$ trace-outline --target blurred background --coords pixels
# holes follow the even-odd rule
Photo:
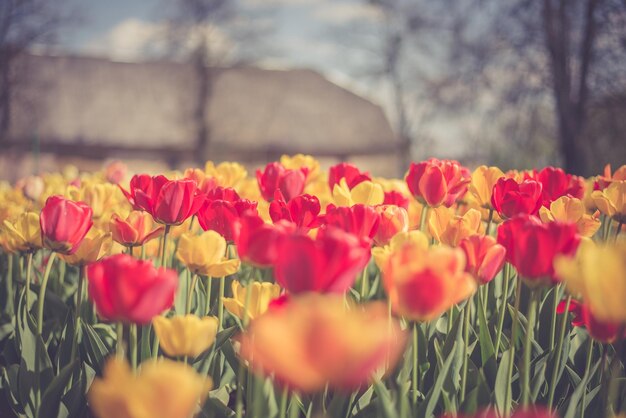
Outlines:
[[[626,0],[47,0],[0,0],[0,178],[13,181],[23,176],[72,164],[82,169],[99,169],[105,162],[120,158],[136,171],[202,166],[206,160],[238,160],[253,168],[286,154],[307,153],[318,157],[325,166],[347,159],[379,176],[401,176],[410,161],[432,157],[457,159],[471,167],[484,163],[508,169],[558,165],[575,174],[588,175],[599,173],[607,162],[616,165],[626,163]]]

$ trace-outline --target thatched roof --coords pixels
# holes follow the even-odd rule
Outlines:
[[[35,56],[31,55],[23,58],[29,81],[14,100],[10,137],[15,141],[39,136],[42,146],[49,143],[73,146],[82,144],[103,149],[110,147],[141,149],[196,149],[196,138],[193,118],[198,86],[192,65],[167,62],[137,63],[119,63],[95,58]],[[212,144],[209,150],[231,154],[243,153],[298,152],[326,155],[366,155],[394,152],[395,146],[394,135],[380,107],[330,82],[316,72],[308,70],[280,71],[246,67],[212,70],[212,92],[206,114]]]

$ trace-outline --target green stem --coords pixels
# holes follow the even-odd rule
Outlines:
[[[136,371],[138,363],[137,360],[138,355],[137,332],[137,324],[131,324],[129,330],[130,345],[129,349],[131,357],[131,365],[133,370]]]
[[[207,280],[207,290],[206,311],[205,316],[209,316],[210,315],[211,307],[212,287],[212,277],[208,277]]]
[[[26,283],[26,288],[25,295],[26,309],[28,310],[30,307],[30,290],[32,274],[33,252],[29,252],[27,255],[27,260]]]
[[[503,274],[504,286],[498,321],[495,349],[495,358],[498,359],[499,350],[500,346],[504,320],[506,311],[508,306],[508,301],[507,301],[509,289],[509,285],[512,279],[510,276],[511,266],[509,263],[505,263],[504,270]]]
[[[593,351],[593,345],[594,341],[592,337],[588,335],[587,358],[583,379],[585,386],[583,390],[581,404],[581,413],[580,418],[584,418],[584,413],[586,406],[587,385],[588,385],[589,376]]]
[[[548,402],[548,407],[551,411],[553,405],[556,387],[557,385],[558,377],[557,375],[560,368],[560,364],[562,355],[562,347],[563,343],[568,320],[569,313],[569,309],[572,297],[568,295],[566,302],[564,314],[561,321],[557,344],[556,350],[557,349],[555,362],[553,366],[553,370],[551,378]]]
[[[71,354],[71,358],[72,362],[75,358],[76,352],[78,345],[79,332],[80,324],[80,314],[82,302],[84,281],[85,275],[85,266],[79,266],[78,289],[77,287],[76,298],[75,314],[74,323],[74,333],[72,343]]]
[[[514,305],[514,314],[510,347],[511,352],[510,354],[507,375],[507,384],[505,388],[505,395],[504,408],[510,409],[512,392],[511,394],[511,382],[515,356],[517,335],[518,331],[519,313],[521,294],[521,280],[518,280],[516,287],[516,293]],[[501,413],[506,416],[510,415],[510,410],[506,410]]]
[[[170,229],[171,225],[165,225],[165,227],[162,242],[161,262],[160,265],[162,267],[167,267],[166,262],[167,243],[167,239]]]
[[[243,407],[243,382],[245,367],[243,359],[240,359],[239,370],[237,377],[236,407],[236,415],[238,418],[242,417]],[[246,295],[244,304],[244,308],[242,322],[244,329],[247,327],[249,320],[248,312],[249,308],[249,305],[252,293],[251,288],[251,284],[250,282],[246,288]],[[220,293],[223,297],[223,283],[224,277],[222,277],[220,283]],[[221,328],[221,319],[219,322]],[[252,360],[250,358],[250,363]]]
[[[218,323],[219,327],[218,328],[219,331],[223,330],[223,311],[224,309],[223,302],[225,287],[225,276],[221,276],[223,277],[220,277],[219,288],[218,312]]]
[[[193,273],[192,275],[192,279],[191,284],[188,291],[186,303],[186,308],[185,313],[186,315],[190,313],[191,311],[191,301],[193,294],[194,293],[198,276],[197,274]]]
[[[466,394],[467,378],[468,368],[469,358],[468,360],[469,344],[468,340],[469,338],[470,317],[471,311],[471,301],[472,300],[468,299],[464,308],[463,319],[464,322],[463,327],[463,338],[464,342],[463,353],[463,361],[461,381],[461,391],[460,400],[462,404],[465,399]]]
[[[286,387],[282,389],[280,400],[279,413],[279,418],[286,418],[287,406],[288,395],[288,391]]]
[[[623,225],[623,221],[620,220],[618,223],[618,224],[614,237],[614,241],[617,242],[618,237],[621,231]]]
[[[554,344],[556,329],[556,310],[558,305],[559,297],[559,286],[553,287],[553,296],[551,312],[551,319],[549,348],[551,352],[554,348]],[[567,317],[567,311],[566,314]]]
[[[417,403],[418,393],[419,384],[418,379],[419,379],[419,375],[418,336],[418,330],[417,332],[418,323],[414,321],[412,332],[412,356],[413,364],[411,385],[412,383],[412,400],[414,407]]]
[[[489,215],[487,224],[486,229],[486,235],[490,235],[491,226],[493,221],[494,210],[495,209],[491,208],[489,210]]]
[[[35,410],[38,412],[41,398],[40,381],[40,368],[41,366],[40,361],[41,355],[40,350],[43,345],[43,317],[45,296],[47,285],[51,271],[53,265],[57,254],[53,252],[49,257],[41,284],[38,300],[37,321],[37,334],[38,340],[36,344],[35,373]]]
[[[420,231],[424,232],[425,224],[426,224],[427,216],[429,209],[430,208],[426,205],[423,205],[421,214],[420,219],[420,225],[419,227]]]
[[[366,299],[369,292],[369,278],[367,272],[368,274],[368,266],[365,266],[365,267],[362,274],[361,283],[361,299],[364,300]]]
[[[116,354],[119,359],[124,359],[125,357],[124,344],[124,340],[123,336],[124,332],[123,326],[124,327],[122,322],[118,322],[116,325],[116,337],[117,335],[116,344]]]
[[[7,312],[10,316],[14,314],[14,303],[13,280],[13,272],[14,254],[7,254],[7,277],[6,281],[7,287]]]
[[[524,351],[522,398],[522,407],[528,407],[530,400],[530,368],[532,349],[532,345],[538,300],[539,292],[532,288],[530,296],[530,301],[527,316],[527,329],[525,335]]]
[[[297,418],[300,416],[298,403],[299,405],[299,398],[297,393],[293,393],[295,394],[292,394],[292,399],[291,404],[289,410],[289,418]]]
[[[614,345],[615,354],[610,364],[610,380],[608,390],[608,397],[606,410],[608,414],[617,414],[611,411],[619,411],[620,405],[619,406],[620,392],[620,374],[623,351],[624,335],[626,330],[626,326],[622,325],[618,331],[617,341]]]

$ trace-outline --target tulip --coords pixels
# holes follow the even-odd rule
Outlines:
[[[114,241],[124,246],[129,247],[142,246],[147,242],[161,235],[163,231],[164,227],[160,226],[156,226],[152,218],[148,213],[139,211],[132,211],[125,220],[117,214],[113,214],[109,223],[109,227]]]
[[[294,197],[302,194],[305,184],[308,172],[307,168],[303,167],[299,169],[287,169],[281,164],[277,162],[266,164],[264,171],[257,170],[256,175],[259,188],[264,199],[270,201],[278,196],[282,196],[282,200],[287,202]]]
[[[571,256],[575,254],[580,241],[575,225],[558,222],[544,223],[534,216],[524,215],[509,220],[500,225],[497,232],[497,242],[505,247],[507,261],[515,267],[520,275],[531,283],[537,284],[547,280],[558,281],[554,274],[553,262],[556,256],[560,255]]]
[[[372,248],[372,257],[375,263],[381,271],[382,271],[386,264],[389,257],[401,248],[407,243],[410,243],[418,246],[424,249],[427,249],[429,245],[429,239],[427,235],[418,230],[413,230],[409,231],[404,231],[397,234],[392,238],[388,244],[382,247],[376,247]]]
[[[240,264],[239,259],[227,259],[226,254],[227,244],[225,240],[221,235],[214,231],[205,231],[201,235],[183,234],[180,238],[176,255],[177,259],[187,267],[191,271],[196,274],[212,277],[221,277],[233,274],[238,271]]]
[[[75,201],[81,201],[90,207],[93,212],[92,216],[94,220],[98,220],[106,216],[113,209],[119,206],[119,201],[124,198],[116,185],[105,183],[95,183],[84,183],[79,187],[69,186],[68,191],[69,197]]]
[[[459,246],[465,253],[467,261],[465,271],[471,274],[477,280],[479,284],[485,284],[491,281],[503,267],[505,261],[506,251],[502,245],[498,244],[495,238],[487,236],[474,235],[460,240]]]
[[[604,169],[603,175],[598,176],[593,183],[593,190],[603,190],[609,186],[612,182],[619,181],[626,181],[626,165],[620,166],[613,174],[611,168],[611,164],[607,164]]]
[[[354,235],[362,239],[373,239],[376,235],[380,222],[380,214],[373,207],[361,204],[357,204],[350,207],[329,205],[326,209],[326,213],[324,217],[324,224],[330,226],[336,227]]]
[[[320,210],[320,203],[317,197],[305,194],[292,198],[288,203],[282,200],[274,200],[270,203],[269,212],[271,218],[273,222],[277,222],[283,220],[294,223],[299,228],[306,230],[319,226],[320,222],[319,214]]]
[[[282,155],[280,159],[280,163],[287,169],[291,169],[295,170],[305,168],[307,171],[307,183],[314,181],[318,177],[320,169],[320,162],[310,155],[305,155],[300,153],[292,156],[286,155]]]
[[[429,212],[428,228],[430,233],[435,240],[441,243],[451,246],[457,246],[462,239],[482,232],[482,218],[480,212],[474,209],[470,209],[462,216],[455,215],[455,210],[444,207],[438,207]]]
[[[185,364],[165,359],[151,360],[143,363],[138,375],[132,371],[126,362],[117,358],[110,358],[105,365],[103,376],[95,378],[89,389],[88,396],[89,405],[96,418],[187,418],[195,414],[199,406],[203,404],[211,387],[211,380],[196,373],[193,368]]]
[[[247,331],[241,335],[241,357],[251,363],[252,369],[265,375],[273,375],[280,384],[305,393],[320,391],[328,384],[330,389],[352,390],[370,381],[374,373],[384,366],[392,370],[403,352],[406,342],[406,333],[401,330],[397,320],[388,318],[385,303],[377,302],[346,308],[344,298],[337,295],[306,294],[292,298],[270,309],[251,323]]]
[[[389,191],[385,191],[384,196],[383,205],[395,205],[403,208],[408,211],[410,202],[410,199],[401,192],[394,190]]]
[[[363,181],[359,183],[353,188],[349,188],[345,179],[341,179],[339,184],[336,184],[332,190],[332,193],[334,201],[338,206],[352,206],[358,204],[370,205],[372,206],[382,204],[384,200],[384,192],[381,185],[370,181]]]
[[[503,172],[497,167],[489,167],[482,165],[475,169],[471,176],[471,181],[469,187],[469,192],[475,199],[479,206],[488,209],[492,209],[492,198],[493,188],[499,179],[505,176]]]
[[[164,176],[160,175],[151,178],[150,182],[143,176],[139,177],[142,181],[135,181],[136,185],[133,189],[133,182],[138,176],[133,177],[131,181],[131,190],[129,200],[134,205],[136,209],[144,210],[152,215],[155,221],[167,225],[179,225],[198,211],[204,202],[204,195],[201,194],[194,181],[186,179],[180,180],[169,180]],[[127,198],[130,193],[126,192]]]
[[[73,254],[69,255],[62,255],[61,257],[67,264],[78,266],[83,266],[98,261],[109,254],[111,253],[112,243],[111,234],[99,229],[93,228],[92,227]]]
[[[511,178],[506,178],[502,177],[496,183],[493,189],[492,200],[492,205],[499,215],[505,218],[511,218],[517,215],[524,214],[532,215],[536,214],[541,206],[541,198],[542,186],[539,182],[532,180],[525,180],[520,183]]]
[[[24,179],[16,184],[16,188],[22,190],[24,196],[33,201],[39,201],[40,197],[41,197],[45,190],[45,184],[43,179],[39,176],[29,176]]]
[[[546,167],[537,173],[532,173],[529,177],[542,184],[542,205],[547,207],[554,201],[561,197],[566,196],[572,197],[580,199],[584,197],[585,188],[584,179],[580,177],[571,175],[564,172],[561,168]]]
[[[224,298],[224,306],[230,313],[243,321],[246,318],[251,320],[257,318],[267,310],[271,301],[280,296],[280,287],[276,284],[264,282],[263,283],[253,282],[246,286],[242,286],[236,279],[232,283],[232,288],[233,298]],[[249,296],[246,293],[251,292]]]
[[[407,211],[401,207],[393,205],[378,205],[375,209],[379,215],[379,225],[374,240],[375,245],[379,246],[383,246],[389,243],[393,236],[399,233],[408,231],[409,221]]]
[[[150,322],[152,318],[172,306],[178,282],[178,276],[175,270],[161,268],[157,270],[150,261],[140,261],[126,254],[120,254],[106,258],[87,267],[88,286],[89,296],[93,302],[100,317],[110,321],[119,321],[127,323],[146,324]]]
[[[433,207],[437,207],[443,204],[448,207],[452,206],[458,199],[464,195],[470,182],[470,175],[468,170],[455,160],[440,160],[432,158],[419,164],[411,163],[409,170],[405,176],[405,180],[412,194],[421,203]]]
[[[112,184],[116,185],[122,182],[126,176],[128,170],[126,164],[118,160],[109,162],[104,169],[104,174],[106,181]]]
[[[259,267],[268,267],[272,265],[278,256],[278,242],[282,236],[295,230],[295,226],[293,223],[281,220],[275,223],[274,225],[266,223],[256,213],[246,212],[240,219],[240,231],[236,242],[238,254],[242,261],[252,264]]]
[[[71,254],[75,252],[82,241],[93,224],[92,219],[92,211],[90,207],[81,202],[75,202],[67,199],[61,196],[56,195],[48,198],[40,214],[40,225],[42,236],[42,241],[45,247],[62,254]]]
[[[626,181],[613,181],[608,187],[603,190],[593,191],[591,195],[595,204],[601,212],[607,216],[612,218],[621,223],[626,223]]]
[[[213,180],[215,186],[228,187],[235,188],[241,184],[246,179],[247,171],[243,165],[235,162],[221,162],[216,166],[213,162],[209,161],[205,165],[205,173],[208,178]]]
[[[619,335],[620,327],[620,323],[612,323],[600,321],[594,316],[587,305],[576,300],[570,300],[569,311],[573,313],[574,317],[572,321],[573,326],[586,328],[589,335],[595,340],[604,343],[613,343],[617,341]],[[556,313],[560,314],[565,313],[566,301],[561,301],[557,307]]]
[[[214,317],[205,317],[201,318],[190,314],[182,316],[175,316],[171,318],[167,318],[163,316],[157,316],[153,318],[152,323],[156,334],[159,339],[160,346],[163,351],[170,356],[181,356],[196,357],[208,349],[215,341],[218,328],[218,320]]]
[[[257,212],[257,203],[245,199],[241,199],[235,190],[231,188],[217,187],[207,194],[207,198],[204,204],[198,212],[198,220],[200,225],[205,231],[212,230],[217,232],[225,238],[229,242],[234,242],[239,234],[239,218],[241,214],[247,211]]]
[[[430,248],[425,248],[420,244],[411,242],[405,244],[397,251],[391,254],[382,270],[383,284],[387,293],[393,311],[409,319],[420,321],[427,321],[435,319],[454,305],[467,298],[473,294],[477,286],[475,281],[471,275],[465,272],[465,257],[462,250],[444,246],[438,246]]]
[[[328,183],[330,190],[333,190],[336,185],[340,184],[341,179],[344,179],[349,189],[352,189],[359,184],[365,181],[371,181],[371,175],[367,172],[362,172],[353,164],[343,162],[335,165],[329,168]]]
[[[33,252],[43,247],[39,215],[34,212],[22,212],[12,223],[8,220],[4,219],[4,228],[5,238],[13,252]]]
[[[583,202],[579,199],[568,196],[563,196],[550,203],[549,207],[541,207],[539,211],[540,218],[544,223],[558,221],[566,223],[572,223],[576,224],[577,230],[580,235],[587,237],[592,237],[600,227],[601,223],[597,216],[587,214]]]
[[[140,175],[135,175],[131,178],[128,191],[118,185],[118,186],[129,202],[134,210],[145,210],[137,204],[136,199],[136,195],[137,191],[141,191],[149,196],[152,195],[154,187],[154,178],[147,174],[138,174]],[[162,175],[161,178],[165,178]]]
[[[292,293],[298,293],[310,291],[343,293],[354,283],[356,276],[368,263],[370,256],[369,242],[336,228],[329,227],[319,231],[315,239],[303,234],[291,234],[283,236],[278,242],[278,255],[274,263],[274,272],[277,283]]]
[[[555,268],[558,277],[562,279],[570,293],[575,297],[581,297],[583,302],[598,321],[626,325],[626,280],[626,244],[622,243],[611,245],[597,245],[587,240],[582,243],[575,258],[558,257],[555,261]]]

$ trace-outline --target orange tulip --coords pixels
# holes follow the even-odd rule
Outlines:
[[[473,294],[477,286],[475,281],[470,274],[464,271],[466,262],[465,257],[462,250],[443,246],[437,246],[426,249],[418,243],[409,242],[396,252],[391,254],[382,272],[384,286],[389,298],[394,312],[412,320],[427,321],[436,318],[455,304],[467,298]]]
[[[465,271],[469,273],[481,284],[485,284],[492,280],[503,267],[505,260],[506,250],[502,245],[498,244],[495,238],[488,236],[473,235],[460,241],[459,246],[465,253],[467,261]]]
[[[118,214],[113,214],[110,221],[109,227],[112,234],[113,240],[124,246],[129,247],[140,246],[160,235],[164,229],[163,225],[157,227],[151,215],[146,212],[138,211],[132,211],[126,219],[122,219]]]
[[[308,393],[322,390],[327,383],[331,389],[353,389],[370,380],[375,372],[382,368],[388,358],[388,367],[392,369],[404,350],[406,335],[396,320],[389,321],[385,304],[378,302],[346,307],[343,295],[322,295],[309,293],[289,298],[284,304],[272,307],[264,314],[252,321],[247,332],[241,335],[241,356],[250,363],[253,369],[264,374],[273,374],[281,384]]]
[[[438,207],[430,211],[428,223],[429,232],[435,240],[441,243],[452,246],[457,246],[462,239],[482,232],[481,213],[475,209],[469,209],[464,215],[460,216],[454,214],[454,209],[443,207]]]
[[[403,208],[395,205],[380,205],[375,208],[380,216],[379,225],[374,240],[375,245],[380,246],[387,245],[393,237],[400,232],[408,231],[409,220],[407,211]]]

